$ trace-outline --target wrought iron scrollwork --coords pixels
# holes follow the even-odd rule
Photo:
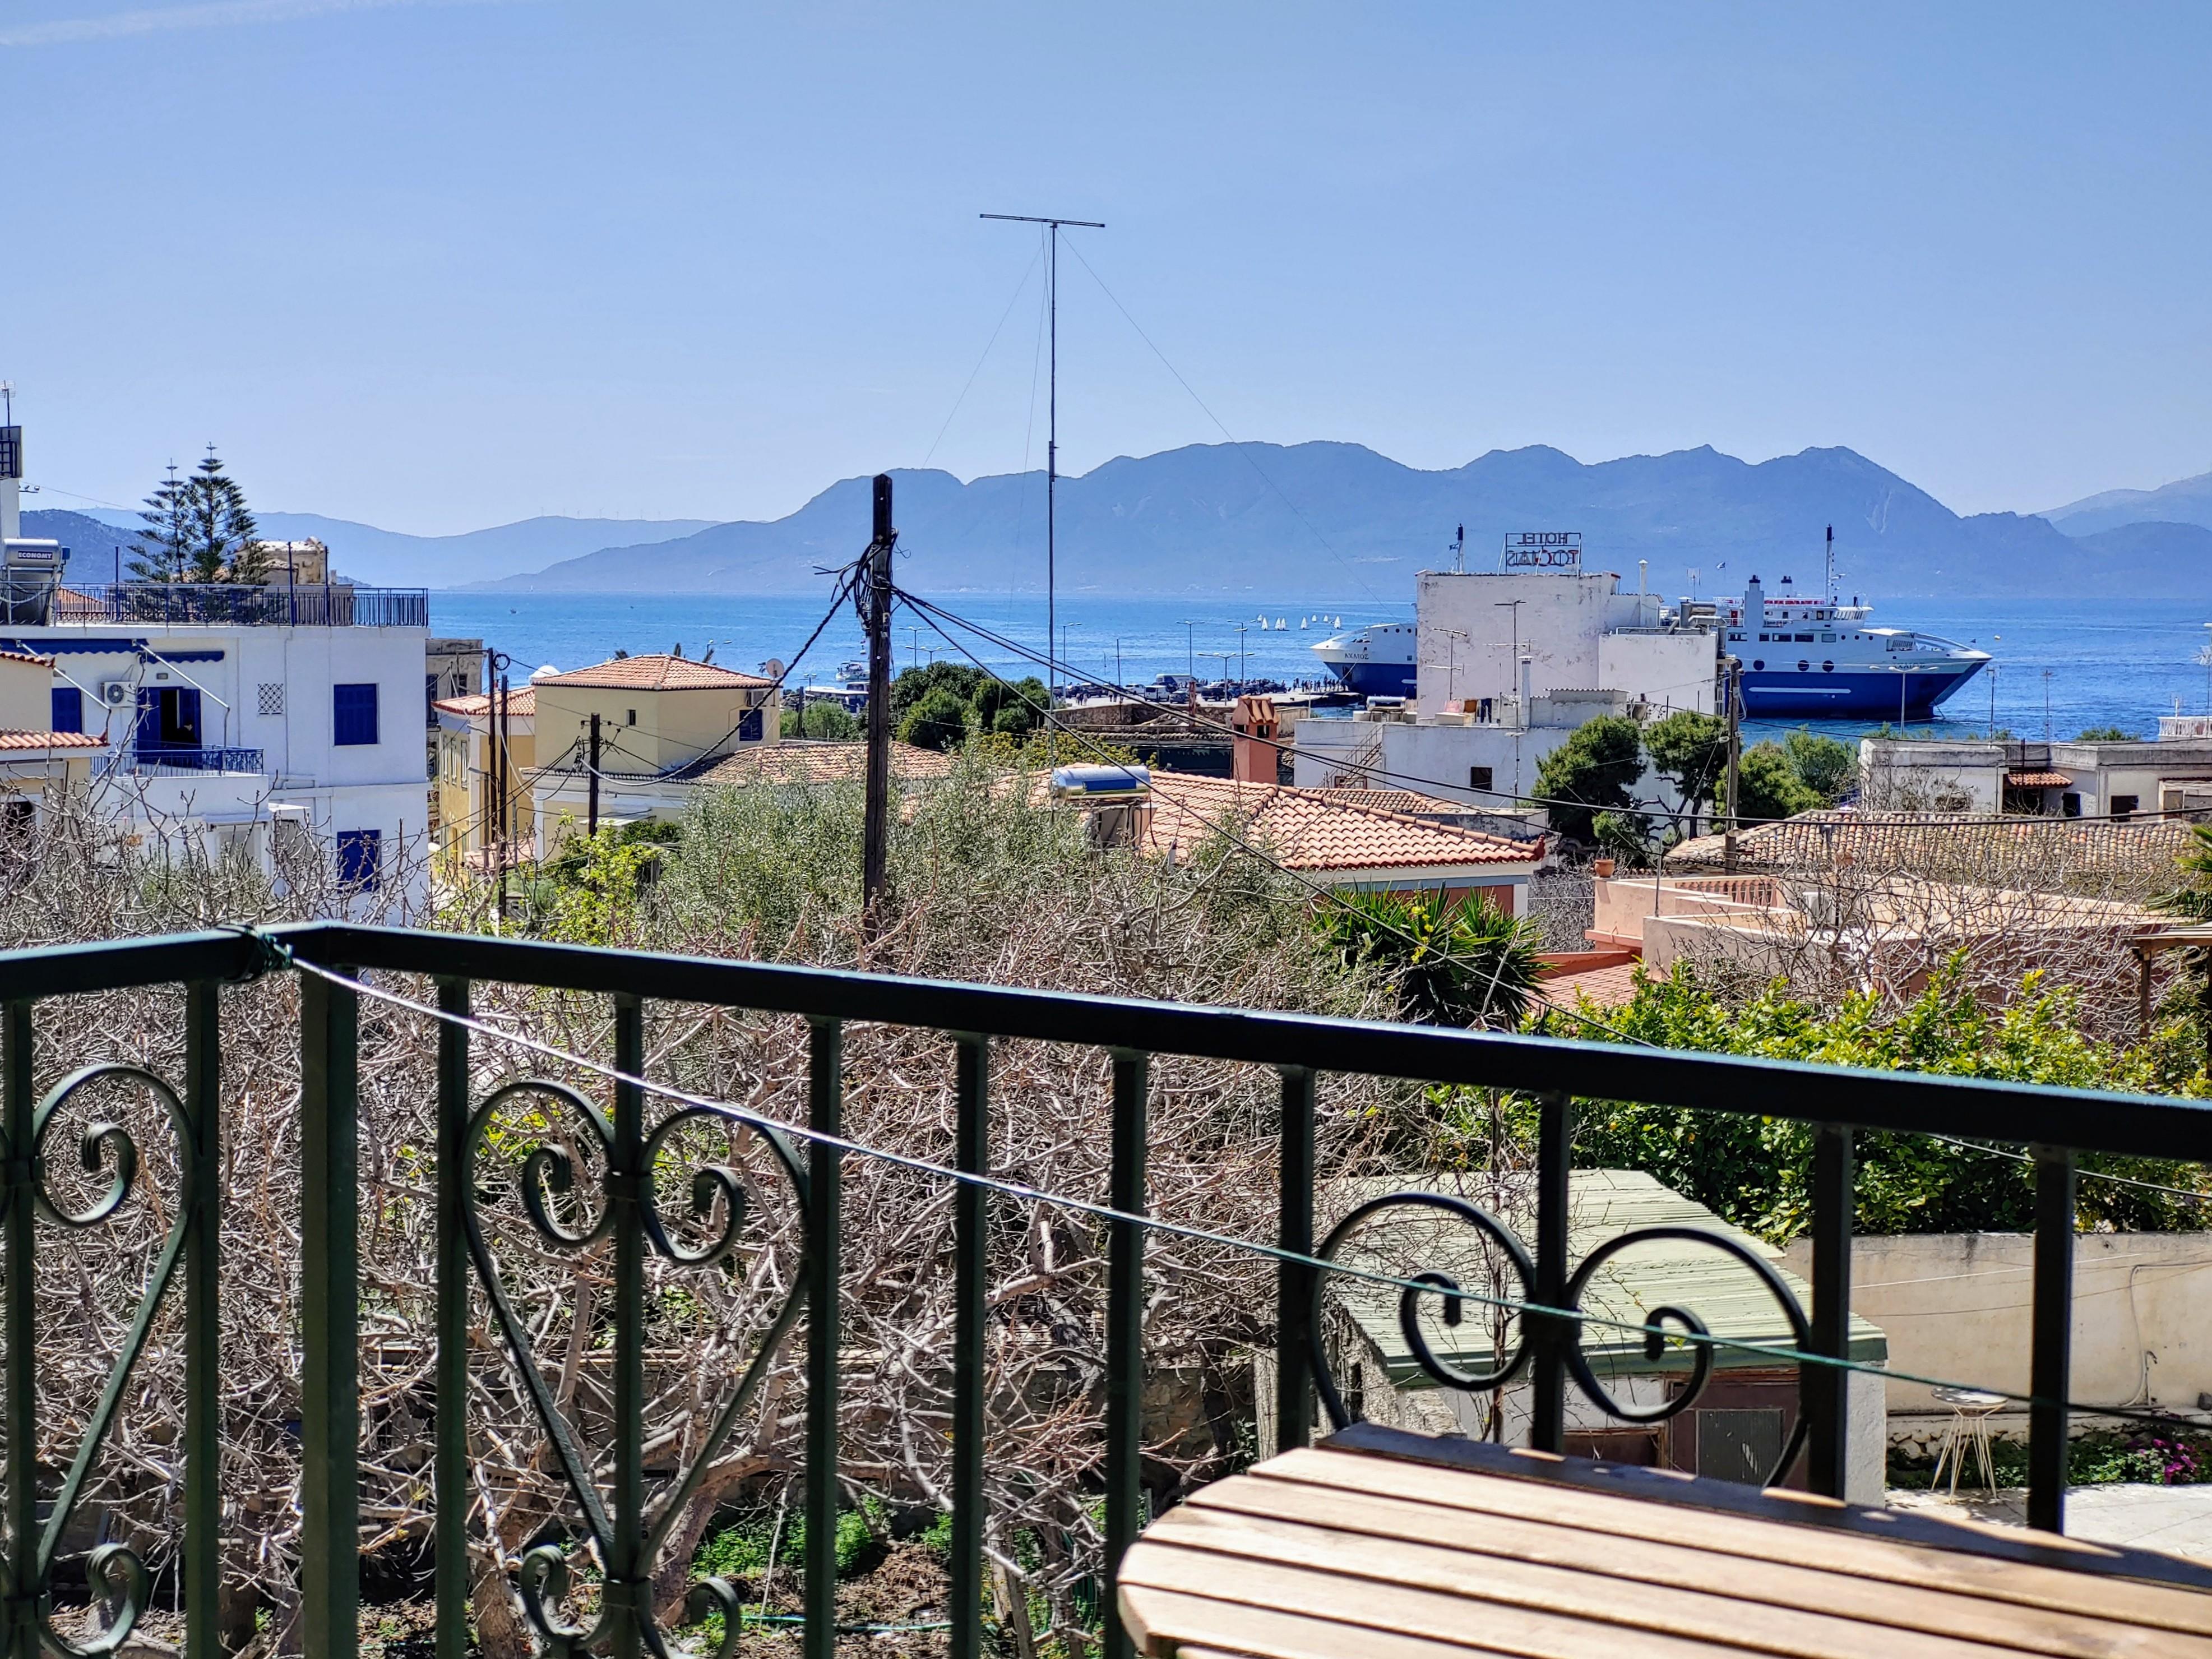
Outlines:
[[[559,1544],[540,1543],[522,1555],[517,1581],[526,1619],[553,1659],[566,1659],[602,1645],[623,1620],[634,1620],[641,1641],[659,1659],[671,1657],[649,1604],[650,1566],[765,1376],[775,1353],[804,1309],[804,1279],[799,1275],[760,1339],[755,1356],[655,1516],[611,1515],[584,1449],[536,1361],[526,1327],[512,1304],[477,1213],[474,1179],[463,1182],[462,1216],[467,1249],[514,1366],[555,1453],[607,1577],[599,1615],[589,1629],[567,1621],[561,1610],[568,1589],[568,1565]],[[688,1206],[693,1223],[710,1224],[719,1206],[722,1219],[702,1244],[686,1243],[659,1208],[653,1173],[685,1125],[734,1121],[712,1107],[687,1106],[629,1143],[598,1105],[566,1084],[527,1077],[496,1088],[474,1109],[464,1142],[465,1169],[472,1174],[500,1108],[527,1096],[557,1102],[571,1112],[604,1170],[589,1217],[565,1221],[556,1210],[582,1201],[576,1158],[562,1146],[541,1142],[523,1158],[519,1182],[523,1207],[537,1233],[556,1249],[573,1253],[611,1238],[619,1247],[629,1229],[644,1249],[682,1267],[705,1267],[735,1251],[753,1210],[744,1175],[729,1164],[707,1164],[691,1172]],[[728,1583],[714,1577],[691,1589],[686,1612],[696,1620],[719,1609],[725,1618],[720,1659],[733,1653],[742,1622],[739,1596]],[[786,1136],[772,1128],[750,1126],[793,1189],[803,1224],[809,1198],[805,1167]],[[641,1344],[643,1309],[616,1306],[617,1346]],[[627,1561],[618,1558],[623,1536],[639,1540]],[[616,1436],[637,1436],[641,1425],[617,1422]]]
[[[1457,1327],[1470,1293],[1449,1273],[1431,1269],[1396,1275],[1408,1282],[1399,1291],[1398,1322],[1413,1361],[1437,1386],[1468,1393],[1492,1393],[1505,1388],[1529,1364],[1537,1345],[1530,1328],[1547,1323],[1561,1331],[1557,1346],[1567,1372],[1590,1402],[1614,1419],[1641,1425],[1663,1422],[1692,1408],[1710,1383],[1716,1359],[1711,1330],[1695,1310],[1669,1304],[1646,1309],[1640,1328],[1645,1359],[1657,1361],[1669,1340],[1686,1340],[1691,1354],[1689,1375],[1672,1399],[1643,1408],[1623,1402],[1599,1378],[1583,1347],[1586,1324],[1583,1300],[1597,1273],[1613,1258],[1635,1245],[1675,1240],[1717,1249],[1748,1268],[1781,1310],[1790,1328],[1793,1346],[1802,1352],[1812,1344],[1809,1320],[1794,1292],[1766,1259],[1734,1237],[1698,1227],[1660,1225],[1626,1231],[1592,1249],[1568,1279],[1558,1315],[1528,1308],[1509,1350],[1485,1371],[1465,1371],[1437,1354],[1421,1323],[1421,1303],[1429,1295],[1439,1298],[1444,1324]],[[1514,1305],[1535,1304],[1539,1274],[1526,1245],[1503,1222],[1480,1206],[1455,1195],[1414,1190],[1388,1194],[1360,1204],[1334,1228],[1314,1254],[1333,1262],[1343,1244],[1375,1216],[1395,1210],[1428,1210],[1462,1223],[1502,1253],[1517,1285],[1495,1299]],[[1316,1274],[1309,1334],[1316,1390],[1334,1426],[1342,1428],[1352,1419],[1331,1370],[1322,1316],[1328,1275]],[[1802,1413],[1765,1484],[1781,1485],[1803,1450],[1808,1427]]]
[[[177,1139],[181,1190],[173,1220],[66,1474],[37,1537],[33,1586],[40,1644],[61,1659],[93,1659],[118,1651],[129,1640],[150,1598],[150,1579],[143,1560],[124,1543],[105,1543],[88,1553],[85,1569],[96,1603],[111,1609],[97,1636],[74,1643],[55,1632],[48,1617],[46,1593],[63,1535],[76,1508],[185,1249],[197,1198],[190,1125],[182,1100],[165,1080],[141,1066],[109,1062],[81,1067],[59,1081],[38,1102],[31,1115],[27,1146],[8,1148],[9,1181],[0,1197],[0,1218],[25,1201],[50,1223],[71,1231],[90,1229],[112,1218],[130,1199],[142,1166],[138,1146],[124,1124],[94,1120],[79,1135],[76,1151],[80,1168],[105,1188],[81,1209],[69,1208],[49,1192],[46,1142],[60,1113],[74,1095],[96,1084],[119,1082],[144,1086],[162,1102]],[[10,1273],[33,1273],[32,1261],[9,1261]],[[18,1423],[13,1431],[27,1435],[31,1425]]]

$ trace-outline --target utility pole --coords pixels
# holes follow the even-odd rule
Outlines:
[[[1057,455],[1056,427],[1057,307],[1057,252],[1062,228],[1105,228],[1103,222],[1085,222],[1048,216],[986,214],[978,215],[981,219],[1042,225],[1047,228],[1047,282],[1048,301],[1048,551],[1047,707],[1045,718],[1049,753],[1053,725],[1050,660],[1056,636],[1056,510]]]
[[[872,532],[863,568],[869,647],[866,711],[866,762],[864,821],[864,926],[871,937],[879,922],[881,902],[886,888],[890,775],[891,637],[890,633],[891,553],[897,536],[893,523],[893,484],[889,474],[874,477]]]
[[[587,834],[595,838],[599,824],[599,809],[601,735],[601,715],[594,712],[589,718],[587,800]]]
[[[507,915],[507,839],[511,807],[511,758],[509,748],[509,679],[503,671],[499,678],[489,726],[495,762],[496,798],[494,848],[496,914],[502,926]]]
[[[1727,760],[1725,796],[1726,825],[1724,832],[1723,867],[1726,873],[1735,873],[1738,867],[1736,842],[1740,754],[1740,735],[1742,665],[1741,659],[1732,654],[1725,658],[1727,712]]]

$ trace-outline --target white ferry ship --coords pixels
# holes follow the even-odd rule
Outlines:
[[[1415,696],[1418,627],[1412,622],[1378,624],[1332,635],[1310,647],[1328,669],[1352,692],[1362,696]]]
[[[1739,602],[1719,601],[1728,652],[1742,661],[1744,712],[1753,718],[1926,720],[1991,659],[1989,653],[1932,634],[1909,629],[1870,626],[1871,607],[1856,600],[1844,605],[1834,597],[1797,596],[1786,575],[1774,595],[1768,595],[1754,574]]]

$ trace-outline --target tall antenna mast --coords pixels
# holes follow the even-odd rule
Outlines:
[[[1834,532],[1832,524],[1826,526],[1826,595],[1828,604],[1832,607],[1836,596],[1836,585],[1833,546],[1834,543]]]
[[[1048,238],[1047,265],[1050,341],[1049,349],[1048,471],[1048,557],[1047,702],[1046,720],[1049,753],[1053,722],[1051,712],[1052,678],[1058,638],[1056,631],[1056,479],[1057,250],[1062,227],[1104,228],[1103,222],[1086,222],[1055,217],[983,213],[978,218],[993,221],[1039,224],[1047,227]]]

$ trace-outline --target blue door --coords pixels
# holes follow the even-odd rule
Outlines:
[[[201,694],[197,688],[142,688],[138,694],[135,746],[141,754],[160,754],[201,749]]]

